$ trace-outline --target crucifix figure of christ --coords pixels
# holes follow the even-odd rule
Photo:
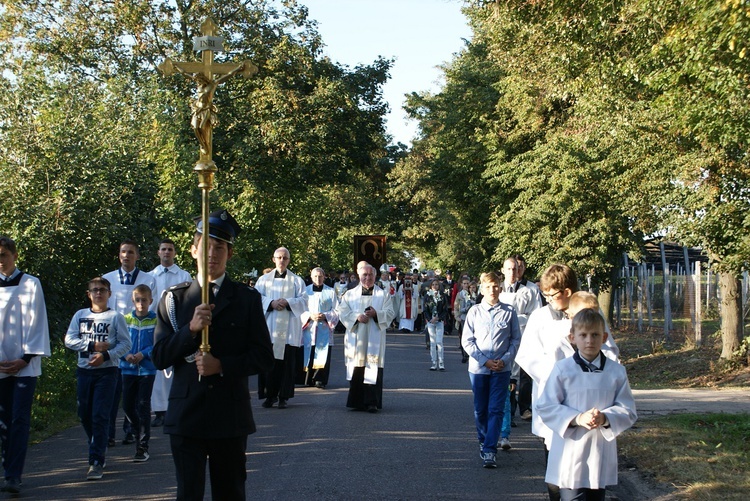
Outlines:
[[[219,85],[235,75],[239,74],[247,78],[257,73],[258,68],[248,60],[239,64],[231,63],[214,63],[214,52],[222,50],[222,39],[215,36],[218,27],[211,19],[207,19],[201,26],[202,36],[194,38],[194,50],[202,52],[202,58],[200,62],[174,62],[168,58],[158,67],[165,76],[170,76],[177,72],[189,78],[195,82],[197,87],[197,96],[191,104],[192,113],[191,124],[200,145],[200,157],[199,164],[213,165],[212,156],[212,130],[218,123],[217,107],[212,103],[215,92]]]
[[[209,17],[201,25],[201,36],[193,39],[193,50],[201,52],[201,62],[175,62],[167,58],[158,68],[166,76],[170,76],[177,72],[193,80],[197,87],[197,96],[191,104],[192,113],[191,124],[200,145],[200,157],[194,169],[198,174],[202,200],[202,221],[203,235],[209,235],[210,192],[213,188],[213,178],[217,169],[212,157],[212,130],[218,123],[217,109],[213,102],[214,93],[220,84],[238,74],[247,78],[257,73],[258,68],[248,60],[241,63],[214,63],[214,52],[223,51],[223,38],[216,36],[219,27]],[[202,303],[209,304],[208,263],[209,238],[201,238],[201,245],[203,259],[200,276]],[[199,349],[204,353],[210,352],[208,327],[204,327],[202,333],[202,342]]]

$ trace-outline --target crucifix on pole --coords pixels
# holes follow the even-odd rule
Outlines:
[[[258,68],[248,60],[240,63],[214,63],[214,52],[223,51],[223,38],[217,36],[218,27],[212,19],[208,18],[201,25],[201,36],[193,38],[193,50],[201,52],[201,62],[175,62],[168,58],[157,68],[166,76],[170,76],[177,72],[195,81],[198,95],[191,103],[192,114],[191,125],[200,145],[200,157],[194,168],[197,173],[201,191],[203,236],[209,236],[210,193],[213,188],[213,178],[217,169],[213,160],[212,135],[213,128],[218,124],[217,108],[213,103],[213,98],[218,85],[238,74],[247,79],[258,72]],[[202,302],[207,304],[209,300],[208,267],[208,238],[201,238],[202,260],[200,274],[202,289]],[[203,327],[200,351],[208,354],[210,350],[208,339],[208,327]]]

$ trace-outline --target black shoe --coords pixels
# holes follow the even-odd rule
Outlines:
[[[5,480],[5,482],[0,490],[3,492],[8,492],[14,494],[19,494],[21,491],[21,482],[19,478],[12,477]]]
[[[128,445],[133,444],[135,443],[135,439],[132,433],[127,433],[125,437],[122,441],[123,446],[124,445]]]
[[[275,398],[266,398],[262,405],[262,407],[267,408],[271,408],[277,401],[277,399]]]
[[[110,438],[108,441],[108,446],[110,447],[114,447],[116,444],[116,440],[114,438]]]
[[[285,399],[281,398],[280,400],[279,398],[278,407],[279,409],[283,409],[287,408],[287,399]]]
[[[315,387],[321,389],[325,389],[326,387],[327,386],[320,381],[318,381],[315,383]]]
[[[161,415],[157,415],[154,419],[151,424],[152,427],[158,427],[163,425],[164,423],[164,417]]]
[[[367,411],[370,413],[377,413],[378,411],[377,406],[373,404],[374,405],[370,405],[367,407]]]

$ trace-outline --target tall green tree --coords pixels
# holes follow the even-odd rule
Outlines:
[[[214,154],[218,169],[211,205],[231,209],[246,231],[238,242],[231,272],[237,275],[266,266],[275,247],[287,245],[300,266],[350,267],[351,235],[377,227],[390,210],[382,194],[390,166],[383,120],[388,107],[382,99],[382,86],[389,76],[391,61],[382,59],[350,69],[322,56],[323,43],[305,7],[294,1],[162,1],[108,2],[100,0],[7,0],[0,11],[0,71],[6,90],[0,97],[0,174],[18,189],[13,201],[0,207],[0,231],[16,238],[24,251],[21,264],[42,278],[55,314],[64,322],[83,299],[74,293],[87,278],[115,267],[117,243],[126,236],[142,242],[145,269],[160,237],[175,237],[186,259],[195,216],[200,213],[200,199],[194,167],[199,150],[190,125],[190,103],[195,91],[193,82],[180,76],[165,78],[155,68],[165,58],[193,61],[192,42],[205,18],[212,17],[223,30],[226,52],[216,55],[220,62],[251,60],[261,69],[251,80],[231,79],[215,94],[220,123],[214,130]]]

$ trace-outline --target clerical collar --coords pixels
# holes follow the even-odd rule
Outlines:
[[[367,288],[364,286],[362,286],[362,290],[361,295],[364,296],[372,296],[374,287]]]
[[[312,284],[312,288],[313,292],[322,292],[324,288],[324,284],[319,286]]]
[[[593,362],[590,362],[581,357],[578,350],[576,349],[573,356],[574,361],[579,365],[584,372],[602,372],[604,368],[606,362],[606,358],[600,350],[598,357],[598,365]]]
[[[274,278],[278,278],[285,279],[287,275],[287,271],[286,269],[283,273],[279,273],[279,271],[277,270],[275,270]]]

